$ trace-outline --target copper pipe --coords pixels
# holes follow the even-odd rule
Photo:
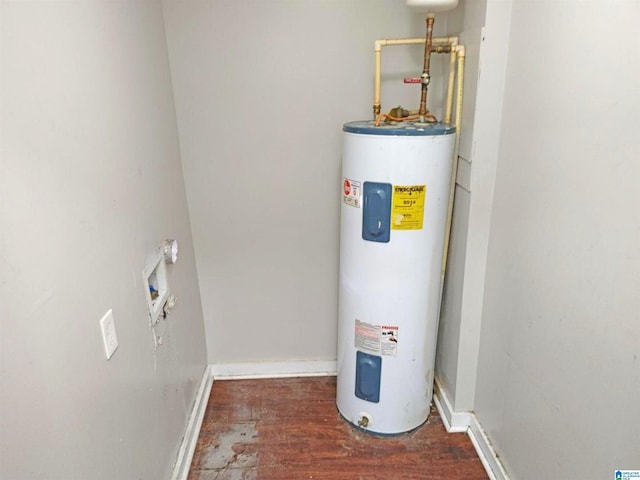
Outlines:
[[[405,117],[395,117],[388,114],[379,114],[376,120],[375,125],[376,126],[380,126],[380,124],[383,118],[393,121],[400,122],[407,121],[416,120],[420,117],[417,115],[412,115]]]
[[[427,28],[424,55],[424,62],[422,78],[422,82],[421,97],[419,111],[419,116],[424,116],[428,113],[427,104],[428,85],[430,80],[430,58],[432,46],[433,31],[434,19],[434,15],[429,15],[426,20],[426,24]]]
[[[378,115],[375,122],[375,126],[379,126],[383,118],[389,120],[399,122],[418,120],[421,119],[421,116],[417,114],[404,117],[397,117],[387,114],[382,113]],[[437,118],[432,114],[428,113],[422,117],[425,119],[430,119],[434,122],[437,122]]]

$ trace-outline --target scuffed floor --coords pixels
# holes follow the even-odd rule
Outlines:
[[[391,438],[380,438],[361,433],[344,422],[338,414],[335,405],[335,377],[219,381],[214,383],[189,475],[189,480],[268,480],[275,479],[302,480],[393,480],[397,479],[452,480],[488,480],[487,476],[466,434],[447,434],[437,411],[433,409],[428,423],[413,433]]]

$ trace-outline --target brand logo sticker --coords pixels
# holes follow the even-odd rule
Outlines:
[[[640,470],[616,470],[614,474],[614,480],[640,480]]]

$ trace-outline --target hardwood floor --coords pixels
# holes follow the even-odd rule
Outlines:
[[[434,407],[428,422],[416,431],[396,437],[380,438],[359,432],[340,418],[335,405],[336,377],[312,377],[277,379],[218,381],[214,383],[189,475],[188,480],[268,480],[275,479],[302,480],[394,480],[398,479],[451,480],[484,480],[488,478],[466,434],[447,434],[437,411]]]

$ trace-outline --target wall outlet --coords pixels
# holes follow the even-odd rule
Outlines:
[[[108,361],[118,347],[118,343],[115,326],[112,310],[111,309],[101,318],[100,323],[102,334],[106,357]]]

